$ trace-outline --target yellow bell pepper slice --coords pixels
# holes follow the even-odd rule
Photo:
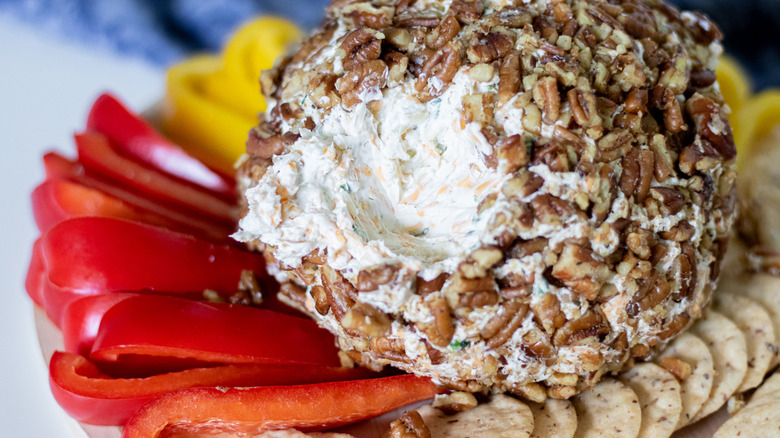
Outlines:
[[[161,125],[164,133],[187,148],[196,156],[213,165],[218,169],[232,174],[234,161],[245,151],[245,143],[249,129],[258,123],[256,119],[237,112],[220,104],[204,92],[204,82],[222,68],[222,61],[216,56],[204,55],[191,58],[173,67],[168,71],[166,92],[161,114]]]
[[[276,58],[284,54],[292,44],[300,40],[303,34],[296,26],[287,20],[271,17],[262,17],[241,27],[224,48],[222,56],[201,56],[189,59],[169,70],[161,123],[164,132],[174,140],[191,149],[193,153],[222,170],[232,172],[232,165],[243,154],[248,131],[258,123],[257,116],[267,108],[260,89],[259,80],[262,70],[271,68]]]
[[[742,156],[746,156],[752,153],[752,149],[753,145],[759,142],[765,137],[772,132],[773,129],[780,124],[780,90],[775,89],[762,92],[746,101],[741,109],[732,120],[735,142]],[[742,162],[741,158],[738,162]]]
[[[739,64],[736,60],[726,55],[720,58],[716,73],[720,89],[726,103],[731,109],[733,114],[737,113],[751,94],[752,87],[747,73]]]
[[[258,83],[261,72],[272,67],[275,60],[286,53],[291,47],[302,39],[303,35],[302,31],[292,23],[284,19],[273,17],[262,17],[240,28],[234,35],[224,50],[223,57],[226,72],[231,79],[254,85]]]

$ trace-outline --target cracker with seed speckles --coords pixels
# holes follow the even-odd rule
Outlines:
[[[686,426],[708,398],[711,392],[714,372],[713,358],[705,342],[696,336],[689,333],[684,333],[667,347],[661,354],[659,358],[668,357],[676,358],[687,363],[691,366],[691,375],[681,383],[681,391],[682,411],[676,427],[678,429]]]
[[[717,310],[733,321],[742,330],[746,340],[748,356],[748,368],[742,383],[737,391],[742,392],[752,389],[760,385],[769,369],[776,350],[776,341],[771,318],[767,310],[759,303],[751,298],[736,295],[729,289],[719,288],[715,295]]]
[[[577,414],[578,422],[575,438],[634,438],[638,436],[641,423],[641,409],[638,398],[632,389],[618,380],[610,379],[605,379],[593,388],[573,398],[573,403]]]
[[[769,313],[772,320],[776,341],[780,343],[780,278],[771,275],[763,274],[754,274],[737,277],[724,278],[724,283],[728,283],[734,292],[753,299],[762,304]],[[770,368],[778,364],[780,357],[776,354],[770,363]]]
[[[672,374],[660,366],[652,363],[642,363],[636,365],[630,370],[620,376],[620,380],[627,385],[636,393],[640,403],[642,415],[641,425],[639,436],[646,438],[668,438],[674,431],[682,410],[681,391],[680,384]]]
[[[494,395],[488,403],[481,404],[470,410],[451,415],[446,415],[439,410],[427,405],[418,410],[429,429],[432,437],[441,438],[497,437],[514,438],[530,438],[534,425],[534,419],[530,408],[524,403],[512,397],[504,395]]]
[[[704,318],[692,327],[691,331],[705,341],[712,355],[715,372],[712,390],[709,397],[700,410],[694,417],[692,421],[697,421],[716,411],[734,394],[741,384],[747,371],[747,349],[744,335],[736,325],[729,319],[716,311],[709,311]]]
[[[719,429],[715,433],[714,438],[747,437],[754,438],[772,438],[780,436],[780,372],[776,372],[758,388],[748,403]]]
[[[529,403],[534,419],[534,429],[530,438],[573,438],[577,427],[577,415],[571,402],[567,400],[560,400],[549,398],[543,403]]]

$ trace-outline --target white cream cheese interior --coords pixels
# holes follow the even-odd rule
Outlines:
[[[492,148],[481,133],[479,123],[467,123],[462,113],[462,96],[485,91],[494,84],[472,81],[466,72],[461,71],[443,95],[427,103],[419,103],[411,97],[410,83],[387,89],[379,107],[368,108],[373,96],[364,96],[363,102],[348,110],[338,105],[320,120],[313,132],[304,132],[285,154],[277,155],[261,181],[246,193],[250,211],[240,222],[239,240],[258,239],[275,247],[276,258],[286,266],[296,267],[303,257],[315,250],[326,250],[331,267],[350,273],[382,262],[400,261],[413,270],[428,269],[420,274],[430,278],[442,271],[452,271],[462,257],[491,238],[485,235],[491,212],[477,213],[479,203],[500,188],[504,177],[484,163]],[[304,111],[314,113],[320,110],[303,100]]]

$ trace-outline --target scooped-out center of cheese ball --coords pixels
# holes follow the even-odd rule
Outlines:
[[[545,397],[568,398],[596,384],[602,376],[649,356],[700,317],[718,280],[719,266],[735,216],[735,150],[725,107],[714,74],[720,50],[718,28],[699,13],[680,12],[660,0],[603,1],[599,0],[336,0],[328,7],[326,20],[298,49],[260,79],[270,109],[251,132],[238,177],[246,208],[235,238],[263,251],[282,286],[281,296],[336,335],[345,358],[370,367],[392,365],[464,391],[511,391],[538,401]]]
[[[333,268],[356,271],[387,261],[398,261],[415,270],[427,269],[432,274],[454,269],[463,257],[490,239],[487,227],[491,211],[479,212],[479,205],[500,189],[503,176],[490,164],[492,147],[481,132],[482,125],[468,119],[462,107],[463,98],[495,87],[495,81],[476,82],[463,72],[455,77],[451,86],[438,97],[423,103],[412,96],[413,88],[399,86],[377,95],[365,94],[363,101],[348,109],[335,106],[311,132],[304,132],[284,153],[276,157],[264,176],[264,182],[246,192],[253,213],[243,220],[241,229],[254,235],[261,235],[263,242],[276,248],[275,255],[280,262],[293,266],[313,251],[327,252]],[[302,89],[294,98],[300,97],[302,113],[320,113],[317,106]]]

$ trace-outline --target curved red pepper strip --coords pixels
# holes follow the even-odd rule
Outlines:
[[[108,181],[93,175],[87,175],[81,165],[53,152],[48,152],[43,158],[47,179],[53,180],[58,179],[67,180],[98,191],[127,203],[131,206],[144,210],[168,219],[176,224],[187,224],[183,228],[198,236],[202,236],[215,241],[227,241],[233,243],[228,236],[236,229],[234,224],[227,225],[222,222],[206,219],[201,216],[180,211],[169,207],[147,197],[131,192]]]
[[[78,152],[79,161],[88,171],[92,171],[112,180],[122,186],[126,186],[141,191],[164,201],[176,204],[181,207],[221,221],[227,224],[235,224],[237,220],[237,207],[232,203],[159,172],[120,155],[113,150],[105,136],[94,131],[88,131],[74,136]]]
[[[81,422],[99,425],[122,425],[137,410],[155,397],[169,392],[199,386],[211,386],[230,387],[239,386],[292,385],[371,378],[375,373],[365,369],[355,369],[302,365],[286,365],[254,364],[228,365],[210,368],[199,368],[135,379],[116,379],[102,374],[95,365],[85,358],[71,353],[55,352],[50,363],[50,384],[53,395],[62,408],[72,417]]]
[[[237,289],[242,270],[250,270],[270,282],[265,273],[263,257],[259,254],[243,251],[231,246],[219,245],[184,234],[149,225],[110,218],[85,217],[67,220],[55,226],[42,237],[42,252],[48,274],[40,286],[45,310],[55,324],[61,326],[62,313],[67,305],[80,297],[110,292],[147,290],[182,295],[192,298],[202,297],[204,289],[216,290],[224,296],[233,294]]]
[[[161,135],[144,120],[130,111],[116,98],[110,94],[103,94],[95,100],[87,120],[87,128],[105,135],[118,150],[156,169],[187,182],[206,189],[232,202],[236,200],[235,182],[232,178],[217,172],[187,153],[179,146],[171,142]]]
[[[127,422],[123,431],[123,438],[151,438],[160,436],[164,430],[203,433],[231,432],[252,434],[271,429],[295,428],[302,430],[322,430],[354,423],[374,417],[411,403],[431,398],[440,391],[430,380],[410,375],[402,375],[377,379],[322,383],[312,385],[241,388],[194,388],[166,394],[145,405]]]
[[[42,282],[46,280],[46,269],[45,260],[43,259],[42,242],[41,238],[38,238],[33,245],[31,259],[25,279],[25,288],[28,295],[33,301],[37,305],[42,308],[44,307],[44,298],[42,288]]]
[[[318,327],[314,321],[257,308],[228,304],[200,302],[169,296],[144,295],[128,298],[117,303],[104,313],[90,356],[94,360],[104,362],[122,360],[122,355],[146,356],[150,363],[155,357],[165,362],[172,358],[192,360],[209,363],[304,363],[336,366],[340,364],[333,335],[327,331]]]
[[[86,295],[113,291],[142,290],[146,289],[174,293],[198,292],[209,289],[224,293],[236,292],[242,270],[250,270],[260,275],[265,275],[265,261],[261,254],[243,251],[231,246],[219,245],[185,234],[145,224],[110,218],[84,217],[67,220],[54,227],[43,236],[43,250],[51,282],[56,286],[64,287]]]
[[[81,184],[61,179],[52,179],[45,181],[35,188],[31,196],[34,218],[40,231],[44,233],[57,224],[68,219],[87,216],[109,217],[136,221],[164,227],[172,230],[187,231],[190,227],[186,224],[180,224],[162,216],[133,206],[120,199]]]
[[[89,355],[97,335],[100,324],[105,313],[116,304],[129,298],[139,296],[138,293],[113,292],[115,293],[86,296],[71,302],[64,310],[61,329],[63,337],[65,351],[85,356]]]

